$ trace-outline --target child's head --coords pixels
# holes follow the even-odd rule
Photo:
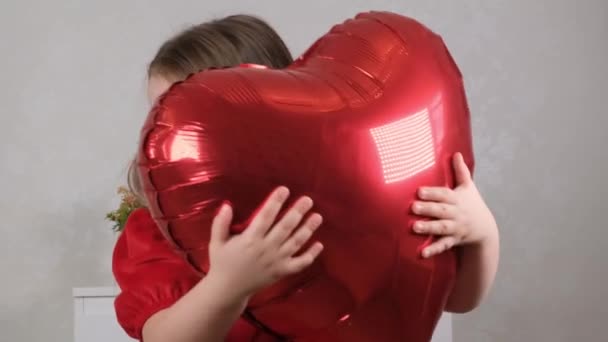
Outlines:
[[[148,72],[148,98],[152,104],[157,97],[166,91],[172,83],[183,80],[190,74],[209,68],[220,67],[230,67],[245,63],[259,64],[278,69],[288,66],[293,59],[287,47],[280,37],[272,27],[262,20],[248,15],[235,15],[194,26],[181,32],[163,44],[149,65]],[[130,189],[138,198],[141,203],[145,203],[139,177],[132,161],[128,173],[128,181]]]
[[[184,79],[190,74],[212,67],[230,67],[245,63],[259,64],[274,68],[284,68],[292,62],[292,56],[284,43],[274,29],[265,22],[255,17],[244,15],[236,15],[190,27],[164,43],[160,48],[148,67],[148,97],[152,102],[173,83]]]

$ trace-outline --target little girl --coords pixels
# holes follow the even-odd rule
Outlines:
[[[321,224],[322,216],[310,212],[313,206],[312,198],[301,197],[276,224],[275,219],[289,196],[289,189],[280,186],[268,197],[244,233],[232,237],[228,234],[233,210],[225,204],[214,219],[210,244],[210,270],[203,280],[165,240],[146,209],[138,209],[131,214],[116,245],[113,257],[113,271],[121,290],[115,304],[118,320],[127,333],[134,338],[148,342],[277,341],[279,337],[240,318],[251,295],[281,278],[299,272],[311,264],[321,252],[323,246],[316,242],[302,254],[295,254]],[[445,309],[452,312],[467,312],[477,307],[492,285],[497,268],[499,247],[498,230],[493,216],[477,190],[461,155],[454,156],[454,170],[457,181],[457,188],[420,188],[419,193],[420,200],[413,204],[413,213],[434,219],[416,222],[413,228],[416,233],[438,235],[438,241],[423,249],[422,256],[428,258],[458,245],[459,267],[456,282]],[[268,24],[254,17],[237,15],[191,27],[163,44],[148,68],[148,97],[151,104],[175,82],[194,72],[213,67],[227,67],[247,63],[259,64],[281,69],[293,62],[290,53],[279,36]],[[143,201],[137,173],[132,166],[129,172],[129,182],[134,193]]]

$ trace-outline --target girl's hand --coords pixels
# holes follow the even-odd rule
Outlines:
[[[429,221],[416,221],[413,228],[416,233],[441,236],[437,241],[423,249],[422,255],[426,258],[439,254],[457,245],[472,244],[481,244],[487,239],[497,234],[497,225],[493,216],[473,182],[470,172],[461,154],[457,153],[452,160],[456,178],[456,188],[452,189],[444,187],[423,187],[419,189],[418,195],[421,200],[414,203],[412,209],[415,214],[428,217],[434,219]]]
[[[289,196],[289,190],[284,187],[279,187],[270,196],[244,232],[231,238],[229,231],[232,219],[232,210],[229,205],[224,204],[215,218],[212,225],[212,234],[210,242],[210,271],[207,278],[222,279],[221,283],[238,298],[248,299],[252,295],[261,289],[272,284],[283,277],[300,272],[313,263],[324,247],[318,241],[300,255],[295,255],[310,238],[322,222],[322,217],[316,212],[303,221],[306,214],[313,208],[313,201],[308,197],[302,197],[293,205],[277,223],[273,225],[279,213]]]

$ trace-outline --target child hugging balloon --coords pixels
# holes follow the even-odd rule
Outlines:
[[[228,233],[232,218],[232,207],[223,205],[213,221],[210,245],[210,272],[202,279],[182,256],[178,254],[160,232],[145,206],[132,212],[116,244],[113,256],[113,271],[121,291],[115,303],[118,321],[127,333],[135,339],[153,342],[277,341],[281,338],[240,318],[251,296],[258,291],[284,277],[299,272],[313,263],[324,247],[318,241],[302,253],[297,253],[323,223],[321,215],[312,212],[313,198],[301,197],[276,221],[289,196],[289,189],[280,186],[268,196],[243,234],[232,236]],[[429,258],[452,248],[458,248],[459,266],[455,285],[445,309],[452,312],[467,312],[477,307],[491,287],[496,273],[499,251],[498,229],[494,218],[477,189],[461,154],[456,154],[452,160],[457,182],[454,189],[438,187],[421,188],[412,209],[415,214],[432,219],[415,222],[413,232],[438,236],[435,242],[422,251],[422,257]],[[248,15],[235,15],[188,28],[164,43],[148,67],[148,97],[151,104],[173,84],[200,70],[217,67],[229,67],[247,63],[263,65],[278,69],[286,67],[292,62],[292,56],[278,34],[264,21]],[[137,173],[132,164],[129,173],[129,185],[141,203],[145,203]]]

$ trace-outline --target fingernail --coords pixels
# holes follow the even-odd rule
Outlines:
[[[308,202],[308,206],[312,206],[314,205],[314,201],[308,196],[301,197],[303,198],[301,199],[307,202]]]
[[[321,215],[317,213],[315,213],[310,216],[311,225],[312,223],[311,229],[313,232],[317,230],[321,225],[323,221],[323,219]]]
[[[422,208],[421,204],[417,203],[414,203],[412,207],[413,211],[415,212],[419,212]]]
[[[431,252],[430,250],[426,249],[424,250],[423,250],[422,254],[424,258],[428,258],[430,256]]]
[[[216,211],[215,216],[225,213],[231,205],[232,204],[228,201],[224,201],[219,207]]]
[[[420,196],[424,196],[428,195],[428,191],[429,193],[428,189],[424,188],[420,188],[419,191]]]
[[[318,256],[324,249],[324,245],[318,242],[318,243],[315,244],[316,251],[315,252],[316,256]]]
[[[283,200],[287,199],[287,198],[289,195],[289,190],[288,188],[284,186],[280,186],[277,190],[277,194],[280,199]]]
[[[418,232],[422,232],[426,226],[425,223],[421,222],[416,222],[414,225],[414,230]]]

